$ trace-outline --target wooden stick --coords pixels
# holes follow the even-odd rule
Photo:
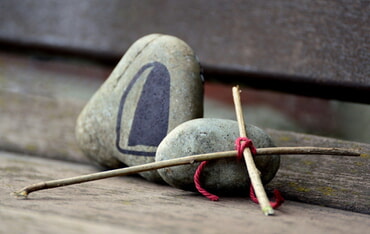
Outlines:
[[[26,198],[30,193],[41,190],[48,189],[70,185],[82,183],[111,177],[128,175],[146,171],[154,170],[167,167],[189,164],[196,162],[198,162],[223,158],[229,158],[236,157],[238,151],[231,151],[219,152],[189,156],[159,162],[155,162],[141,165],[101,172],[85,175],[63,179],[42,182],[25,187],[19,191],[14,193],[16,196]],[[348,149],[333,148],[313,147],[273,147],[269,148],[261,148],[257,149],[257,155],[291,154],[296,154],[335,155],[358,156],[361,154],[356,151]]]
[[[251,152],[249,148],[245,148],[243,152],[244,157],[245,161],[248,171],[249,177],[253,186],[257,198],[263,213],[267,216],[274,214],[274,210],[271,206],[265,191],[260,177],[260,173],[256,166]],[[239,128],[240,136],[243,137],[247,137],[247,134],[244,121],[241,103],[240,96],[240,91],[238,86],[232,88],[232,90],[235,107],[238,124]]]

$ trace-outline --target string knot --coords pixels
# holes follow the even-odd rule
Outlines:
[[[204,161],[200,163],[200,164],[197,168],[195,173],[193,179],[195,186],[199,193],[213,201],[218,201],[219,197],[218,196],[208,192],[208,191],[201,186],[200,177],[201,174],[208,161]],[[243,152],[246,147],[250,149],[252,154],[254,155],[258,152],[257,151],[253,144],[252,140],[246,137],[238,137],[235,142],[235,145],[237,152],[238,150],[237,157],[239,159],[243,158]]]
[[[240,137],[235,140],[235,145],[237,152],[237,158],[240,159],[244,156],[243,155],[244,149],[248,147],[253,155],[257,155],[257,150],[253,144],[252,140],[246,137]],[[275,201],[270,203],[270,204],[274,210],[275,209],[282,205],[285,199],[282,196],[279,191],[280,190],[275,189],[274,192]],[[259,203],[257,198],[254,192],[254,189],[252,183],[250,185],[250,199],[257,204]]]
[[[237,151],[237,158],[239,159],[243,158],[243,153],[245,149],[245,148],[249,148],[252,154],[253,155],[257,154],[257,150],[253,144],[252,140],[246,137],[238,137],[235,142],[235,148]]]
[[[193,178],[196,189],[204,196],[208,198],[213,201],[218,201],[219,197],[218,196],[208,192],[208,191],[201,186],[200,180],[200,176],[202,171],[208,162],[209,161],[204,161],[200,163],[200,164],[196,170],[196,171]],[[253,156],[257,154],[257,150],[255,146],[253,144],[252,140],[246,137],[238,137],[235,141],[235,147],[237,151],[237,159],[242,159],[245,148],[249,148]],[[275,201],[270,203],[273,209],[275,209],[282,205],[284,201],[284,199],[281,195],[279,191],[276,188],[274,191]],[[254,189],[252,183],[250,185],[250,199],[254,202],[258,204],[258,200],[254,192]]]

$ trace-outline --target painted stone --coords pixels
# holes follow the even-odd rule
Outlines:
[[[235,150],[234,142],[239,135],[238,125],[236,121],[231,120],[204,118],[189,121],[178,126],[164,138],[158,147],[156,155],[156,161],[161,161],[191,155],[223,151]],[[202,172],[200,179],[203,187],[209,191],[218,194],[244,194],[248,192],[250,183],[247,169],[244,161],[233,158],[228,158],[209,161]],[[181,189],[195,191],[196,189],[193,180],[194,173],[200,163],[191,164],[160,169],[158,171],[164,181],[173,186]],[[278,170],[280,163],[280,155],[259,155],[254,157],[257,168],[261,171],[261,180],[265,184],[272,180]],[[273,147],[274,145],[270,137],[264,131],[257,127],[252,125],[246,125],[248,137],[252,140],[255,147]]]
[[[126,165],[131,166],[152,162],[155,160],[155,153],[160,142],[170,131],[183,122],[203,116],[203,86],[200,71],[200,66],[192,49],[184,42],[176,37],[158,34],[151,34],[140,39],[133,44],[122,58],[109,77],[86,105],[77,119],[76,136],[78,144],[86,155],[101,165],[110,168],[120,167],[122,163]],[[155,171],[141,173],[141,175],[151,181],[161,181],[159,174]]]

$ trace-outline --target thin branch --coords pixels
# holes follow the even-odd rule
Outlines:
[[[96,173],[74,177],[42,182],[25,187],[19,191],[14,193],[16,196],[26,198],[30,193],[41,190],[71,185],[108,178],[113,177],[134,174],[141,172],[159,169],[167,167],[189,164],[196,162],[198,162],[223,158],[229,158],[236,157],[237,151],[233,150],[233,151],[218,152],[205,154],[193,155],[164,161],[156,162],[134,166]],[[314,154],[335,155],[358,156],[361,154],[356,151],[348,149],[314,147],[272,147],[270,148],[261,148],[257,149],[257,155],[292,154]]]
[[[266,215],[273,215],[274,211],[271,206],[265,191],[260,177],[260,173],[256,166],[251,152],[249,148],[245,148],[243,152],[244,157],[245,161],[248,171],[249,177],[253,186],[254,190],[262,211]],[[247,137],[247,133],[245,127],[240,97],[240,91],[238,86],[232,88],[232,90],[235,107],[236,115],[238,123],[240,135],[242,137]]]

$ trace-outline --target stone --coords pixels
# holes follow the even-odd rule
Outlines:
[[[203,117],[203,84],[199,62],[191,48],[183,41],[173,36],[157,34],[152,34],[139,39],[130,47],[108,78],[88,102],[78,117],[76,127],[76,139],[83,152],[90,158],[105,167],[112,168],[121,167],[121,163],[130,166],[154,162],[157,147],[164,137],[173,129],[180,124],[189,120]],[[140,173],[142,176],[150,181],[160,182],[161,178],[156,171]]]
[[[235,148],[234,144],[237,137],[239,137],[238,123],[233,120],[206,118],[188,121],[178,126],[165,137],[158,147],[155,160],[160,161],[198,154],[234,150]],[[202,172],[200,179],[203,187],[209,191],[218,194],[246,194],[249,190],[250,182],[245,162],[234,158],[212,160],[207,164]],[[196,191],[193,179],[194,174],[200,162],[191,164],[160,169],[158,171],[164,181],[174,187],[185,190]],[[278,170],[280,163],[280,155],[259,155],[254,158],[257,167],[261,173],[261,180],[265,184],[272,180]],[[247,135],[252,140],[255,147],[274,147],[272,140],[264,131],[257,127],[252,125],[246,125]]]

